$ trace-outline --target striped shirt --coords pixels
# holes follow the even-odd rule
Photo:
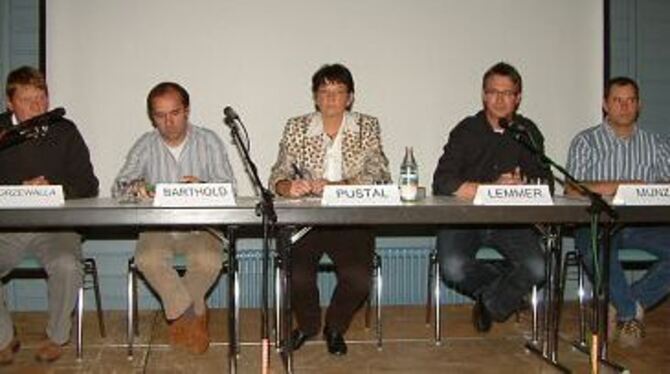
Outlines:
[[[574,177],[581,181],[633,181],[637,180],[650,183],[670,182],[670,144],[658,134],[647,132],[637,125],[629,138],[618,138],[609,123],[605,122],[599,125],[580,132],[572,141],[568,152],[567,169]]]
[[[224,145],[220,138],[211,130],[189,124],[186,136],[180,156],[177,160],[162,139],[157,130],[150,131],[141,136],[128,153],[125,163],[117,175],[112,191],[112,196],[117,196],[123,192],[118,190],[123,182],[130,182],[141,178],[151,185],[159,183],[173,183],[180,182],[184,176],[194,176],[203,182],[232,183],[236,191],[236,183]]]

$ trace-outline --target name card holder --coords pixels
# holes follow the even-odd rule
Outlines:
[[[27,208],[34,207],[59,207],[64,205],[64,195],[62,185],[56,185],[33,186],[25,185],[6,185],[0,187],[0,208],[4,208],[23,207]]]
[[[231,183],[158,183],[156,188],[153,205],[160,207],[229,207],[236,206],[236,203],[233,189]]]
[[[670,184],[623,184],[618,186],[617,191],[613,200],[613,205],[649,206],[670,205]]]
[[[476,205],[483,205],[498,206],[502,205],[517,206],[553,205],[553,200],[550,193],[548,185],[479,185],[473,203]]]
[[[397,185],[327,185],[324,188],[321,204],[324,206],[390,206],[401,205],[399,189]]]

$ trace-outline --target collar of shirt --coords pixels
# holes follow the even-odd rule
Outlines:
[[[320,112],[316,112],[312,114],[308,130],[306,135],[312,137],[325,135],[322,118]],[[358,132],[359,130],[358,126],[356,126],[356,121],[357,115],[353,113],[349,112],[345,112],[343,120],[343,124],[338,132],[342,132],[347,131],[354,133]]]
[[[626,138],[622,138],[617,135],[609,122],[606,118],[601,125],[605,133],[611,141],[615,141],[627,143],[636,137],[638,133],[639,128],[636,122],[634,125],[633,130],[630,135],[630,136]]]
[[[20,122],[19,123],[18,119],[14,113],[12,113],[11,117],[11,121],[12,125],[18,125]]]

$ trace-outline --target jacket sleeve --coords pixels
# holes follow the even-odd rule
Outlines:
[[[452,195],[463,183],[467,182],[462,171],[465,165],[468,148],[466,140],[466,133],[460,124],[450,133],[449,138],[446,144],[443,148],[443,153],[440,158],[434,173],[432,186],[434,195]]]
[[[292,165],[296,162],[297,158],[295,151],[297,146],[295,143],[299,142],[298,137],[300,131],[298,122],[292,119],[287,122],[282,137],[279,144],[279,149],[277,159],[271,170],[271,174],[269,178],[268,187],[272,192],[276,192],[275,189],[277,182],[284,180],[291,180],[295,178],[295,173]]]
[[[378,119],[372,118],[369,124],[361,128],[363,132],[362,136],[368,139],[367,146],[365,150],[364,165],[360,173],[352,177],[348,182],[354,184],[369,184],[382,183],[386,184],[391,182],[391,175],[389,171],[389,162],[383,150],[381,139],[381,131]]]
[[[67,137],[66,160],[65,170],[66,174],[62,184],[66,199],[94,197],[98,195],[99,183],[90,160],[90,155],[89,150],[81,135],[74,124],[70,123],[71,129],[70,136]]]

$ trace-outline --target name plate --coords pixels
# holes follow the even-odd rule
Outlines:
[[[0,207],[43,207],[47,206],[56,207],[64,205],[64,193],[61,185],[28,186],[24,185],[17,186],[0,186]]]
[[[640,206],[653,205],[670,205],[670,184],[623,184],[618,186],[617,191],[613,200],[613,205],[636,205]]]
[[[231,183],[158,183],[156,188],[153,205],[163,207],[219,207],[236,206],[235,197]]]
[[[401,204],[399,190],[397,185],[328,185],[324,187],[322,199],[322,205],[327,206],[389,206]]]
[[[473,203],[476,205],[515,205],[522,206],[545,205],[553,205],[553,200],[550,193],[548,185],[479,185]]]

